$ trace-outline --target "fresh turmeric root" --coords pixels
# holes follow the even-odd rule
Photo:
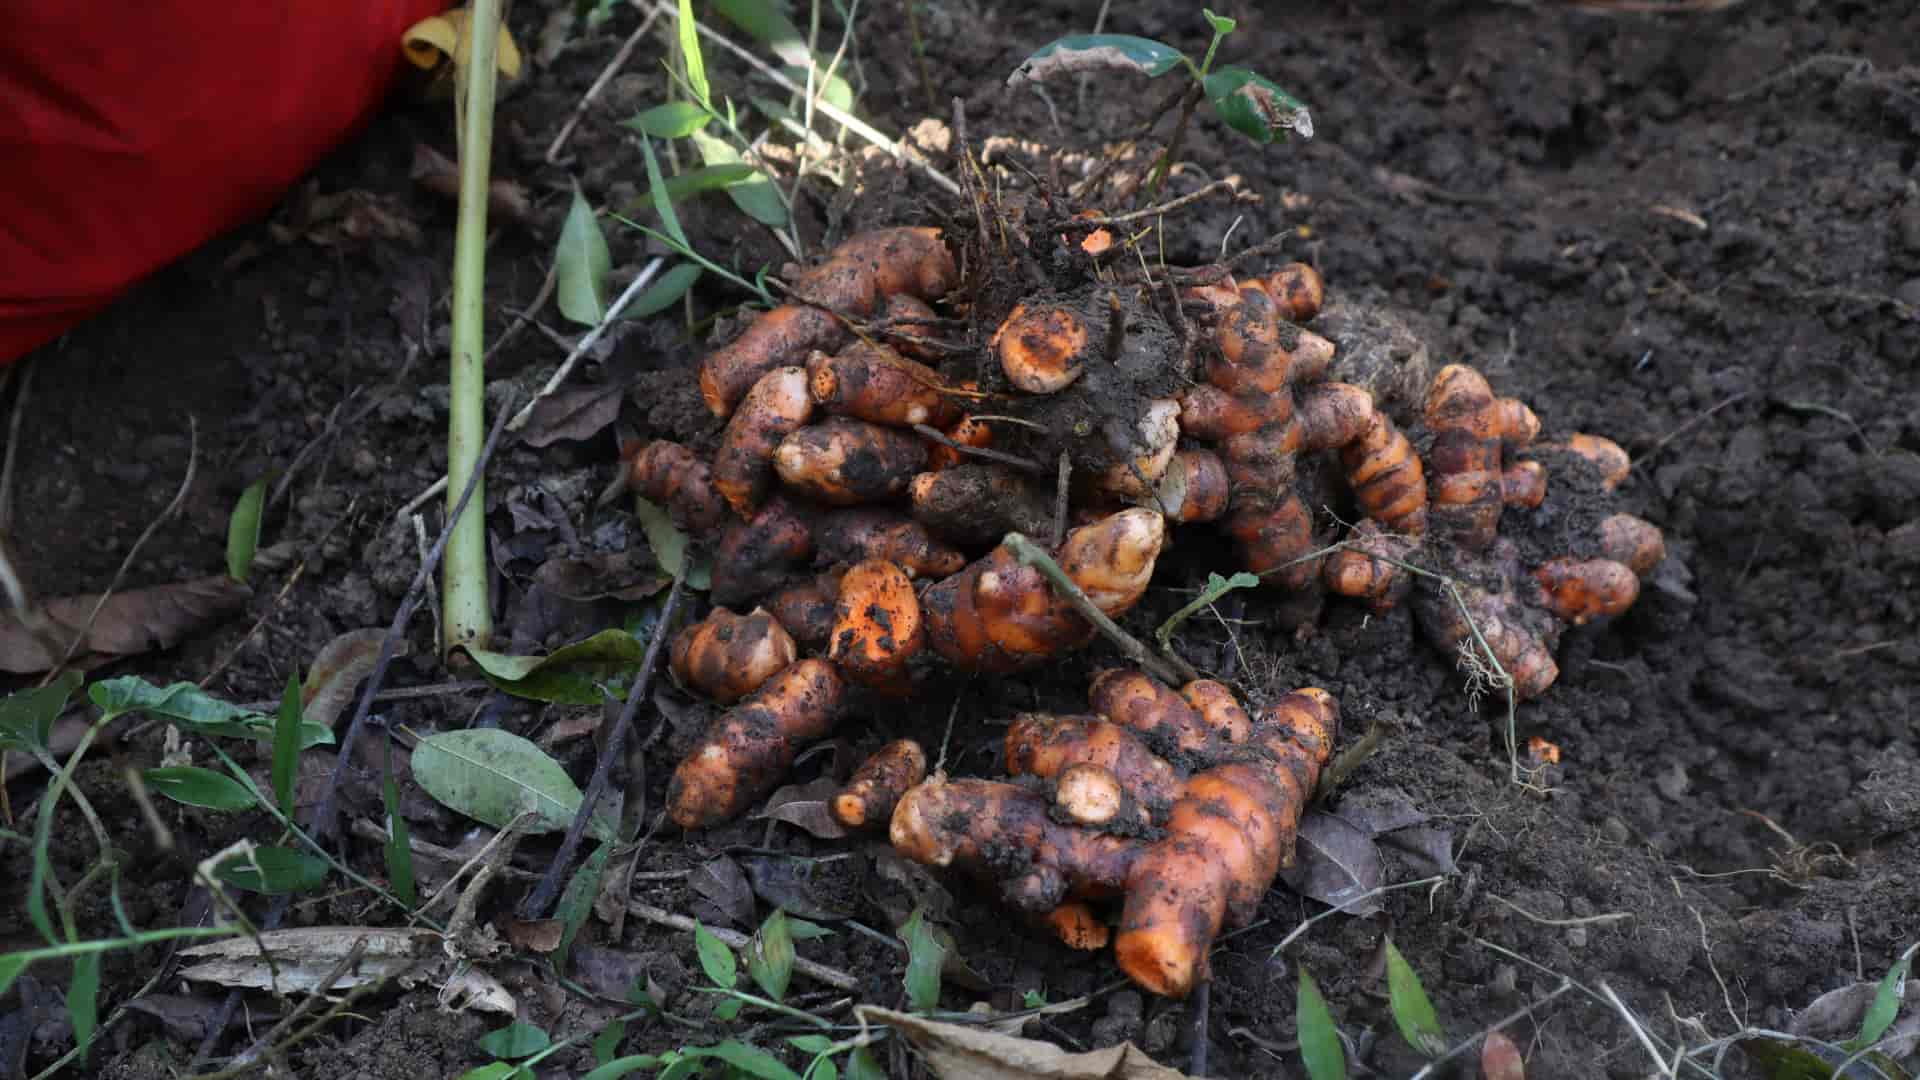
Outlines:
[[[811,416],[815,404],[809,395],[807,370],[797,367],[771,369],[756,382],[730,420],[715,455],[712,469],[715,486],[738,515],[748,518],[769,493],[775,479],[773,457],[782,440],[803,427]]]
[[[695,750],[678,766],[670,782],[667,797],[669,818],[684,829],[705,828],[731,820],[773,790],[785,777],[801,746],[828,735],[841,714],[846,686],[836,666],[825,660],[807,659],[793,663],[770,678],[750,698],[719,716]]]
[[[798,658],[795,639],[763,608],[743,617],[723,607],[716,607],[704,620],[682,630],[671,642],[669,666],[677,680],[722,704],[732,704],[755,690]]]
[[[893,691],[903,691],[906,663],[925,646],[925,628],[920,605],[908,575],[894,563],[877,559],[856,564],[841,578],[828,656],[847,676],[867,686]]]
[[[926,465],[926,444],[912,433],[847,417],[832,417],[819,424],[800,428],[787,435],[774,452],[774,465],[787,488],[823,503],[842,506],[882,501],[903,494]]]
[[[728,520],[728,508],[713,480],[709,465],[688,448],[677,443],[663,440],[649,443],[632,443],[623,449],[621,465],[613,483],[602,496],[601,502],[607,502],[629,490],[654,502],[663,504],[677,526],[686,531],[704,534]]]
[[[900,739],[887,744],[863,762],[854,772],[845,786],[829,801],[828,809],[834,819],[849,829],[865,829],[881,827],[888,823],[899,801],[908,790],[921,783],[926,777],[928,761],[925,752],[918,743],[910,739]]]

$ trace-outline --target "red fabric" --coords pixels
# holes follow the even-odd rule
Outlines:
[[[0,284],[0,365],[11,361],[98,310],[139,279],[228,228],[266,212],[286,188],[373,113],[401,61],[400,36],[409,25],[445,7],[447,0],[135,0],[0,0]]]

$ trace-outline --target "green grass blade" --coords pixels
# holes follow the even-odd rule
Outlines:
[[[694,18],[692,0],[679,0],[678,11],[678,40],[688,84],[698,102],[703,105],[710,106],[710,89],[699,44],[697,23]]]
[[[1918,943],[1909,947],[1890,968],[1879,984],[1873,1001],[1863,1018],[1861,1029],[1856,1037],[1843,1044],[1849,1051],[1857,1051],[1871,1046],[1880,1040],[1896,1018],[1904,998],[1906,980],[1916,952],[1920,947]]]
[[[86,1061],[91,1042],[98,1026],[98,994],[100,983],[101,953],[95,952],[78,955],[74,958],[72,979],[67,992],[67,1008],[76,1046],[82,1063]]]
[[[1344,1051],[1334,1020],[1323,996],[1304,965],[1300,970],[1296,1012],[1298,1034],[1302,1059],[1311,1080],[1345,1080],[1347,1073]]]
[[[643,137],[641,142],[649,188],[656,213],[660,216],[663,229],[679,246],[683,252],[692,250],[667,191],[666,185],[650,140]]]
[[[400,797],[393,769],[391,738],[386,738],[384,749],[382,794],[389,835],[382,851],[392,891],[410,909],[418,904],[418,894],[408,824],[401,812]]]
[[[269,477],[262,477],[245,489],[230,516],[226,551],[229,576],[243,582],[248,579],[259,541]]]
[[[1386,952],[1390,1010],[1403,1037],[1416,1051],[1433,1059],[1447,1050],[1447,1041],[1436,1012],[1417,975],[1389,938],[1386,942]]]

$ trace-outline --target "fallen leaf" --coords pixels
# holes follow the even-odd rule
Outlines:
[[[531,811],[536,817],[523,827],[528,834],[566,830],[580,807],[584,795],[560,765],[530,741],[504,730],[475,728],[438,733],[422,739],[410,756],[414,780],[440,804],[497,828],[504,828],[521,814]],[[590,829],[600,839],[613,836],[616,826],[605,816],[603,804]]]
[[[157,1019],[170,1036],[184,1042],[199,1042],[206,1037],[222,1009],[222,998],[155,993],[126,1002],[125,1008]]]
[[[598,553],[572,558],[550,559],[532,574],[533,583],[564,599],[583,602],[608,598],[634,602],[652,596],[671,581],[671,576],[663,572],[647,550],[640,548],[631,548],[618,552]]]
[[[850,832],[829,813],[828,803],[838,792],[841,785],[830,776],[824,776],[802,785],[788,785],[777,790],[769,799],[764,810],[754,816],[782,821],[800,828],[816,838],[829,839],[845,838]]]
[[[1787,1026],[1787,1032],[1837,1043],[1853,1038],[1861,1029],[1863,1021],[1879,994],[1881,983],[1877,982],[1856,982],[1822,994],[1796,1015]],[[1881,1051],[1896,1059],[1904,1058],[1920,1049],[1920,979],[1908,979],[1905,983],[1898,1020],[1882,1035]]]
[[[1382,909],[1378,898],[1357,899],[1382,885],[1384,875],[1381,855],[1373,840],[1360,829],[1332,814],[1314,811],[1300,821],[1294,866],[1281,869],[1279,876],[1293,891],[1339,908],[1352,915],[1370,915]]]
[[[431,70],[444,62],[461,63],[471,48],[470,11],[464,7],[458,7],[417,22],[404,33],[402,43],[407,58],[418,67]],[[521,69],[521,58],[517,45],[503,22],[498,28],[498,41],[496,47],[496,65],[500,74],[509,79],[517,78]]]
[[[504,931],[507,940],[517,949],[543,954],[551,953],[558,948],[564,929],[564,923],[558,919],[525,920],[512,919],[505,922]]]
[[[1411,799],[1398,789],[1390,787],[1380,787],[1352,791],[1341,795],[1339,802],[1338,816],[1371,836],[1421,824],[1427,821],[1429,816],[1415,807]]]
[[[627,387],[619,383],[608,383],[595,386],[566,389],[542,398],[534,404],[529,421],[522,433],[522,438],[530,447],[541,448],[559,440],[582,441],[592,438],[615,422]]]
[[[409,178],[424,188],[451,200],[457,200],[459,188],[458,163],[425,144],[416,144]],[[496,177],[489,181],[488,194],[489,217],[523,225],[532,220],[532,208],[526,189],[516,182]]]
[[[331,729],[359,687],[375,666],[386,634],[384,629],[368,628],[342,633],[323,646],[310,666],[302,691],[302,706],[304,719]],[[410,645],[403,636],[397,643],[395,659],[405,656],[410,652]]]
[[[995,1033],[975,1027],[943,1023],[867,1005],[856,1006],[855,1015],[862,1021],[886,1024],[903,1034],[921,1054],[935,1076],[948,1080],[1169,1080],[1187,1080],[1186,1074],[1159,1064],[1130,1043],[1083,1053],[1070,1053],[1050,1043]]]
[[[251,595],[250,587],[223,574],[179,583],[120,591],[109,596],[75,654],[71,666],[85,670],[125,657],[171,648],[194,634],[206,630],[243,609]],[[12,614],[0,619],[0,671],[27,675],[48,670],[59,661],[42,641],[43,636],[63,648],[78,635],[99,599],[97,594],[57,598],[45,603],[43,633],[37,635]]]
[[[849,883],[845,877],[836,875],[836,870],[848,860],[826,861],[795,856],[744,856],[739,860],[751,884],[753,892],[770,904],[802,918],[814,920],[834,920],[848,917],[852,913],[836,902],[834,896],[845,897]]]
[[[360,960],[332,983],[332,991],[349,989],[391,977],[399,978],[403,987],[425,982],[444,987],[443,993],[484,1011],[513,1015],[517,1007],[514,998],[501,984],[477,968],[457,963],[446,954],[443,934],[429,930],[385,929],[343,926],[296,928],[235,937],[181,949],[179,955],[193,964],[178,974],[190,980],[251,989],[271,989],[276,993],[313,992],[362,939],[367,944]]]
[[[1410,874],[1417,877],[1454,874],[1459,871],[1453,856],[1453,830],[1427,826],[1402,829],[1379,836],[1375,841],[1381,848],[1394,851],[1402,857]]]
[[[719,856],[704,863],[688,876],[688,886],[728,921],[740,927],[753,927],[756,922],[756,905],[754,889],[747,875],[731,857]]]
[[[1489,1031],[1484,1040],[1481,1058],[1481,1072],[1485,1080],[1525,1080],[1524,1062],[1518,1047],[1502,1031]]]
[[[612,629],[561,648],[546,656],[516,656],[475,648],[467,649],[489,683],[512,695],[558,704],[599,705],[609,698],[624,699],[627,681],[637,673],[646,653],[646,644],[624,630]]]

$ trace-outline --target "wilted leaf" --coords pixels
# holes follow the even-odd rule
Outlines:
[[[224,574],[185,582],[117,592],[109,597],[75,654],[71,665],[84,670],[121,658],[172,647],[243,609],[252,591],[244,584]],[[0,619],[0,671],[18,674],[40,673],[54,666],[60,657],[49,654],[45,644],[13,615]],[[57,598],[46,603],[42,613],[46,621],[42,634],[63,648],[79,634],[98,600],[97,594]]]
[[[1138,36],[1118,34],[1088,34],[1062,37],[1031,54],[1006,81],[1010,87],[1026,81],[1043,81],[1060,76],[1114,68],[1157,77],[1172,70],[1185,59],[1183,53],[1164,43]]]
[[[1418,809],[1404,792],[1394,787],[1372,787],[1344,792],[1339,799],[1337,816],[1370,836],[1377,837],[1381,834],[1422,824],[1429,820],[1429,815]]]
[[[683,262],[676,265],[647,287],[622,310],[621,318],[638,319],[650,317],[664,310],[679,300],[703,274],[704,268],[693,262]]]
[[[1070,1053],[1050,1043],[995,1033],[978,1027],[948,1024],[862,1004],[854,1012],[862,1021],[885,1024],[905,1035],[941,1080],[1033,1080],[1039,1076],[1054,1080],[1187,1080],[1185,1074],[1159,1064],[1130,1043],[1080,1054]]]
[[[1378,837],[1377,842],[1380,847],[1398,852],[1406,862],[1408,871],[1417,876],[1450,875],[1459,872],[1452,850],[1453,830],[1427,826],[1421,826],[1394,831]]]
[[[624,698],[627,681],[636,675],[645,656],[646,644],[625,631],[612,628],[557,650],[548,656],[514,656],[476,648],[467,649],[487,681],[500,690],[519,697],[562,704],[599,705],[611,698]]]
[[[434,799],[449,808],[497,828],[503,828],[524,812],[536,815],[524,828],[530,834],[565,830],[581,805],[583,794],[561,766],[526,739],[499,729],[466,729],[435,734],[422,739],[411,755],[414,779]],[[615,827],[603,816],[596,816],[591,831],[602,840],[612,837]]]
[[[1524,1060],[1519,1049],[1510,1037],[1495,1029],[1485,1036],[1481,1056],[1481,1072],[1485,1080],[1525,1080]]]
[[[770,796],[764,811],[753,816],[760,818],[771,818],[791,824],[818,838],[839,839],[848,835],[848,830],[830,815],[827,802],[840,790],[840,784],[830,776],[824,776],[802,785],[789,785],[781,788]]]
[[[225,811],[237,811],[253,807],[255,802],[252,792],[245,786],[225,774],[198,767],[185,766],[142,770],[141,777],[150,789],[185,805]]]
[[[458,7],[420,21],[408,29],[403,36],[403,47],[408,59],[418,67],[430,70],[445,61],[461,64],[471,48],[470,11],[464,7]],[[496,48],[496,65],[499,73],[510,79],[517,78],[523,63],[516,44],[504,23],[499,28],[499,38]]]
[[[219,998],[169,994],[149,994],[124,1003],[124,1007],[132,1011],[144,1014],[158,1020],[170,1036],[184,1042],[198,1042],[206,1037],[222,1010],[222,1002]]]
[[[1343,1046],[1335,1023],[1325,1000],[1306,968],[1302,966],[1299,972],[1296,1013],[1302,1059],[1311,1080],[1346,1080],[1347,1073]]]
[[[739,861],[745,870],[754,892],[768,902],[803,918],[827,920],[845,918],[851,913],[833,902],[836,893],[844,891],[845,879],[831,878],[819,881],[841,863],[826,864],[818,860],[796,856],[774,855],[770,856],[742,856]]]
[[[424,143],[416,143],[409,178],[427,190],[457,203],[459,192],[458,163]],[[490,179],[488,185],[488,221],[502,221],[525,225],[533,220],[533,209],[526,189],[519,183],[496,176]]]
[[[774,228],[784,227],[788,221],[787,209],[769,178],[756,170],[749,178],[727,186],[724,190],[740,209],[759,222]],[[693,132],[690,137],[707,166],[722,166],[742,163],[741,155],[729,142],[702,132]]]
[[[646,549],[630,548],[622,552],[596,553],[578,557],[550,559],[533,573],[532,581],[554,595],[572,601],[585,602],[608,598],[632,602],[642,600],[653,595],[670,582]]]
[[[521,1021],[516,1021],[503,1028],[490,1032],[479,1039],[476,1044],[483,1051],[497,1058],[518,1058],[538,1053],[551,1045],[551,1039],[547,1032],[537,1026]]]
[[[207,737],[235,737],[272,741],[276,727],[276,719],[214,698],[192,683],[178,682],[162,689],[136,676],[124,676],[95,682],[88,687],[88,697],[101,711],[105,720],[136,710],[163,718],[186,729],[191,734]],[[332,731],[308,719],[301,722],[301,749],[334,742]]]
[[[82,681],[81,673],[67,670],[46,686],[18,691],[0,699],[0,749],[51,749],[53,725]]]
[[[1229,126],[1262,144],[1271,143],[1291,132],[1310,139],[1315,131],[1307,107],[1268,79],[1244,67],[1226,65],[1210,73],[1204,81],[1205,92],[1219,115]]]
[[[322,647],[309,668],[301,693],[303,713],[308,722],[331,730],[362,683],[371,673],[376,664],[386,633],[383,629],[368,628],[342,632]],[[410,654],[410,645],[403,636],[396,643],[395,659]]]
[[[688,877],[688,886],[715,909],[724,919],[740,927],[750,927],[755,923],[756,907],[754,891],[747,875],[733,859],[723,855],[709,860],[694,870]]]
[[[213,872],[218,879],[238,888],[273,895],[304,891],[318,886],[332,869],[325,860],[313,855],[285,848],[261,846],[229,858],[217,865]]]
[[[592,438],[612,424],[617,418],[626,387],[618,382],[594,386],[565,389],[541,398],[534,403],[529,421],[523,431],[523,439],[530,446],[540,448],[561,440],[582,441]]]
[[[1417,975],[1389,937],[1385,944],[1390,1010],[1403,1037],[1414,1049],[1429,1058],[1436,1058],[1447,1050],[1447,1041],[1436,1012]]]
[[[1299,824],[1296,864],[1281,870],[1279,877],[1293,891],[1339,908],[1352,915],[1369,915],[1381,909],[1377,897],[1360,898],[1383,884],[1382,858],[1372,839],[1356,827],[1333,815],[1317,811],[1309,813]]]
[[[245,489],[230,516],[227,544],[228,576],[243,582],[248,578],[258,545],[269,477],[261,477]]]
[[[668,512],[643,497],[635,496],[635,514],[648,540],[649,547],[661,567],[671,574],[679,574],[683,563],[691,559],[688,536],[674,525]],[[702,558],[691,562],[685,570],[686,586],[701,592],[711,588],[711,560]]]
[[[611,262],[607,244],[592,206],[575,183],[571,204],[555,250],[556,299],[563,315],[574,322],[589,326],[597,325],[605,316],[608,302],[607,283]]]
[[[508,941],[515,949],[542,954],[552,954],[559,946],[564,930],[562,922],[558,918],[529,920],[513,919],[505,921],[504,930]]]
[[[269,931],[182,948],[179,955],[192,965],[179,973],[189,980],[253,989],[274,989],[276,993],[311,992],[350,954],[358,941],[366,944],[359,964],[349,967],[331,986],[335,993],[415,970],[416,977],[432,979],[435,986],[455,967],[444,951],[444,936],[436,931],[332,926]],[[461,975],[446,988],[451,996],[487,1011],[512,1015],[517,1007],[513,997],[499,983],[476,968],[463,966]],[[434,976],[435,968],[446,968],[445,974]]]

